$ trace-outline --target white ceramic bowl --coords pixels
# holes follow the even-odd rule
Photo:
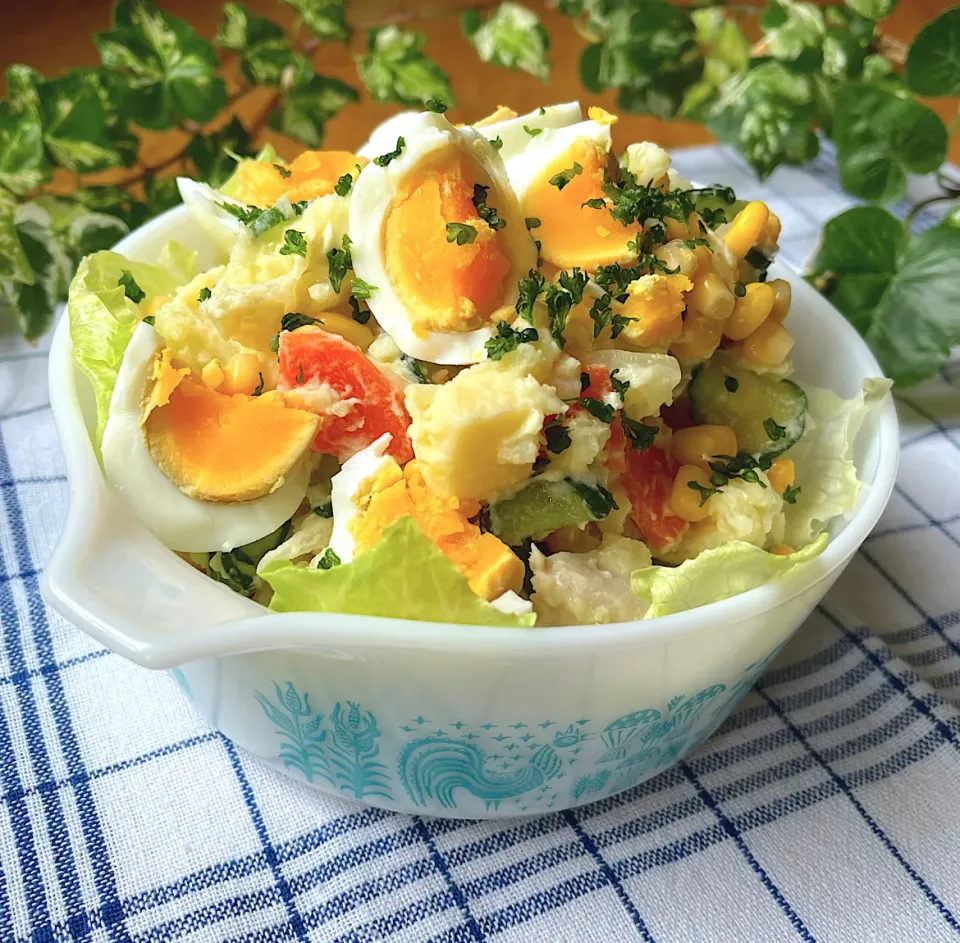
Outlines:
[[[869,486],[853,518],[838,526],[825,553],[784,578],[729,600],[655,620],[599,626],[516,630],[313,613],[273,614],[200,574],[167,549],[123,506],[104,481],[87,432],[95,421],[91,390],[73,365],[66,317],[58,327],[50,358],[51,400],[69,476],[70,509],[62,537],[43,578],[43,594],[52,607],[104,645],[145,667],[171,669],[201,714],[242,747],[320,790],[393,810],[452,817],[516,816],[579,805],[636,785],[685,756],[717,728],[831,586],[876,522],[891,493],[899,458],[896,413],[889,397],[865,425],[857,447],[858,470]],[[775,273],[792,281],[794,301],[790,319],[799,378],[853,396],[865,377],[880,376],[878,365],[853,328],[803,280],[781,268]],[[177,207],[125,238],[116,249],[134,259],[152,262],[167,239],[175,238],[209,254],[209,246],[186,209]]]

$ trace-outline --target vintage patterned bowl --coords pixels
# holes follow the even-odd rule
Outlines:
[[[898,460],[897,420],[890,398],[865,426],[858,445],[860,474],[869,484],[854,516],[838,529],[823,555],[779,581],[723,602],[655,620],[603,626],[514,630],[311,613],[273,614],[201,575],[161,545],[107,488],[87,433],[95,418],[91,391],[72,363],[67,318],[57,328],[50,360],[51,399],[69,475],[70,509],[64,532],[44,576],[43,595],[55,609],[98,641],[142,666],[171,670],[200,713],[238,745],[322,791],[393,810],[449,817],[517,816],[576,806],[636,785],[688,754],[722,722],[829,588],[876,522],[891,493]],[[781,270],[793,285],[798,376],[849,396],[880,369],[856,332],[805,282]],[[166,213],[123,240],[117,249],[133,258],[152,261],[167,238],[177,238],[209,254],[209,246],[184,208]]]

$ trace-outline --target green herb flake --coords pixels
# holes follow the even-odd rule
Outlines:
[[[782,495],[784,501],[792,505],[796,503],[797,496],[801,490],[800,486],[789,485],[785,489]]]
[[[543,129],[541,128],[532,128],[526,125],[523,125],[523,129],[529,136],[534,137],[542,133]]]
[[[517,330],[502,319],[497,325],[497,335],[485,341],[485,349],[490,360],[499,361],[506,354],[516,349],[522,343],[529,343],[537,341],[539,336],[537,330],[532,328]]]
[[[735,297],[740,298],[745,296],[746,292],[746,287],[742,281],[737,281],[734,286],[734,293]]]
[[[610,379],[614,392],[623,399],[630,386],[630,382],[627,380],[621,380],[617,375],[619,372],[619,368],[612,370],[610,375]]]
[[[771,441],[777,441],[785,437],[787,433],[786,428],[775,421],[772,417],[768,417],[763,422],[763,427]]]
[[[630,442],[633,450],[644,451],[653,445],[660,428],[656,426],[634,420],[625,415],[621,415],[621,422],[623,430]]]
[[[547,288],[545,299],[547,308],[551,335],[561,348],[565,346],[565,338],[563,334],[569,314],[574,302],[570,293],[562,287],[552,282]]]
[[[726,375],[724,379],[724,386],[728,393],[736,393],[739,387],[739,382],[734,376]]]
[[[334,187],[334,191],[338,196],[345,197],[349,194],[353,184],[353,176],[347,173],[339,177]]]
[[[606,201],[602,198],[593,198],[587,200],[581,204],[581,208],[586,207],[594,209],[601,210],[606,208]]]
[[[525,224],[528,231],[537,228],[541,226],[541,220],[536,217],[525,217]]]
[[[468,224],[458,222],[446,223],[447,242],[451,243],[455,242],[459,246],[471,244],[475,241],[477,235],[477,231],[475,227]]]
[[[344,279],[353,266],[351,250],[351,241],[348,235],[344,234],[342,240],[342,248],[334,248],[329,250],[326,255],[329,273],[329,282],[334,291],[339,294]]]
[[[607,424],[612,423],[616,412],[613,405],[604,403],[596,399],[585,397],[581,397],[578,401],[580,405],[596,418]]]
[[[303,385],[305,378],[304,371],[302,361],[300,361],[298,365],[298,371],[295,381],[297,385]]]
[[[570,183],[574,177],[582,173],[584,168],[579,163],[574,162],[572,167],[558,173],[549,178],[549,184],[555,186],[562,191],[566,185]]]
[[[314,514],[321,518],[330,519],[333,517],[333,509],[332,502],[329,501],[319,505],[312,510]]]
[[[503,144],[502,137],[498,136],[488,142],[497,152],[502,148]]]
[[[303,232],[294,229],[285,231],[284,236],[284,243],[279,250],[279,255],[298,255],[304,258],[307,258],[307,243]]]
[[[398,137],[396,146],[394,150],[374,158],[373,163],[380,167],[387,167],[394,159],[398,158],[406,145],[405,139],[401,136]]]
[[[585,392],[589,388],[591,381],[589,373],[583,370],[580,375],[580,380],[581,392]]]
[[[147,316],[142,319],[143,323],[153,326],[155,325],[155,317],[151,315],[152,316]]]
[[[702,485],[694,479],[687,483],[688,488],[699,493],[700,497],[699,503],[699,507],[703,507],[707,500],[714,495],[721,493],[721,489],[708,487]]]
[[[446,103],[438,99],[430,99],[425,102],[425,109],[436,114],[443,114],[449,109]]]
[[[258,373],[259,378],[259,382],[257,386],[254,390],[251,395],[255,397],[262,395],[264,389],[264,385],[265,381],[262,372]]]
[[[569,431],[566,427],[563,426],[559,418],[555,418],[546,424],[543,431],[546,442],[546,447],[548,451],[554,454],[560,454],[571,446],[572,442]]]
[[[518,284],[518,300],[515,306],[517,313],[526,320],[532,322],[534,306],[537,298],[544,288],[545,280],[542,274],[534,270],[530,270],[526,279],[521,279]]]
[[[135,304],[142,302],[146,296],[145,292],[140,288],[130,270],[122,270],[122,274],[118,281],[118,287],[123,286],[125,296]]]
[[[367,309],[360,307],[360,303],[353,293],[348,299],[351,310],[351,315],[353,320],[361,324],[368,324],[372,313]]]
[[[212,295],[211,289],[207,287],[203,287],[200,291],[198,295],[198,302],[201,303],[207,301]]]
[[[498,231],[504,228],[507,224],[506,220],[500,217],[495,208],[488,206],[486,202],[488,187],[478,184],[474,184],[472,202],[476,209],[479,217],[486,222],[492,230]]]
[[[338,555],[333,549],[328,547],[316,565],[318,569],[328,570],[341,565],[341,560]]]
[[[274,169],[277,170],[282,179],[288,179],[291,175],[292,172],[284,166],[280,164],[273,164]]]
[[[368,300],[377,289],[377,286],[373,285],[358,277],[354,277],[352,284],[352,292],[354,297],[359,300]]]

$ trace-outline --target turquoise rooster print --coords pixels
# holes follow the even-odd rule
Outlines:
[[[535,752],[523,766],[506,772],[494,772],[485,767],[486,757],[482,751],[470,743],[434,737],[409,742],[402,750],[399,760],[399,774],[413,802],[419,806],[427,806],[430,799],[435,799],[445,808],[456,808],[455,790],[462,789],[483,800],[487,809],[496,809],[501,801],[516,797],[542,785],[560,774],[563,763],[551,746],[545,745]]]

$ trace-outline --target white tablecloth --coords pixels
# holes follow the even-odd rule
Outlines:
[[[320,795],[247,757],[199,720],[169,675],[138,668],[100,647],[45,609],[38,595],[38,576],[61,529],[67,489],[48,403],[44,349],[30,350],[10,333],[0,351],[0,941],[92,940],[97,941],[457,941],[722,943],[941,941],[960,931],[960,363],[898,398],[904,443],[900,477],[889,508],[848,571],[729,722],[689,760],[634,790],[577,811],[502,824],[430,821],[385,813]],[[677,167],[693,179],[733,183],[741,196],[765,199],[782,216],[784,260],[801,268],[823,220],[850,204],[838,189],[829,152],[807,171],[781,171],[761,186],[726,149],[707,148],[677,154]]]

